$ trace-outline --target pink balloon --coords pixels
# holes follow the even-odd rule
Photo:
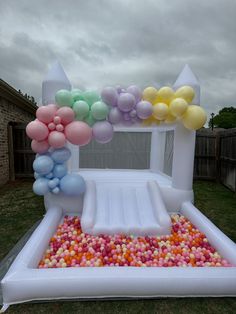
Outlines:
[[[61,117],[60,117],[56,115],[53,120],[54,124],[56,124],[56,125],[61,123]]]
[[[46,152],[47,150],[48,152],[49,146],[48,142],[47,140],[41,141],[32,140],[31,145],[32,150],[37,153],[41,154]]]
[[[48,124],[49,131],[50,130],[52,131],[55,130],[56,126],[55,123],[52,122]]]
[[[60,117],[61,119],[61,123],[65,125],[65,124],[69,124],[70,122],[74,121],[75,116],[74,112],[71,108],[67,107],[62,107],[57,111],[56,115]]]
[[[81,146],[85,145],[89,143],[92,137],[92,130],[85,122],[79,121],[76,121],[72,122],[65,127],[65,135],[69,142],[75,145],[79,145]]]
[[[56,148],[60,148],[64,146],[66,142],[66,139],[64,133],[56,131],[52,131],[49,135],[48,138],[48,142],[51,147]]]
[[[49,131],[46,125],[38,120],[34,120],[28,124],[26,128],[26,132],[29,138],[39,141],[45,140],[48,136]]]
[[[36,112],[36,117],[42,122],[46,124],[51,123],[49,122],[53,121],[54,116],[57,110],[57,106],[53,104],[49,104],[51,105],[43,106],[39,107]]]
[[[56,130],[60,132],[63,132],[64,130],[64,126],[61,124],[57,124],[56,126]]]

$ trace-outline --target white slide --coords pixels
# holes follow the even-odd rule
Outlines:
[[[81,218],[81,224],[83,232],[94,235],[105,234],[121,234],[141,236],[150,235],[166,235],[171,233],[171,220],[161,196],[160,189],[156,181],[132,182],[96,182],[91,180],[86,182],[87,186],[86,192],[84,198],[83,212]]]

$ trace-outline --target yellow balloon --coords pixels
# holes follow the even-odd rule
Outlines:
[[[184,125],[187,129],[194,130],[201,129],[199,128],[203,127],[207,119],[207,116],[204,110],[200,106],[194,105],[189,105],[185,113],[182,118],[182,121]]]
[[[185,99],[188,103],[191,103],[195,96],[195,92],[193,88],[190,86],[183,86],[181,87],[176,90],[175,95],[174,93],[175,98],[181,98]]]
[[[143,120],[142,124],[145,126],[149,126],[154,124],[158,124],[161,122],[157,120],[156,119],[152,114],[150,117],[144,120]]]
[[[187,110],[188,104],[183,98],[177,98],[173,100],[172,100],[169,107],[170,109],[171,114],[176,117],[181,117],[185,112]]]
[[[169,108],[167,104],[165,103],[160,103],[162,102],[155,104],[153,107],[153,115],[156,119],[161,120],[165,120],[169,112]]]
[[[167,104],[171,103],[170,102],[174,97],[174,93],[173,89],[167,86],[163,86],[165,87],[160,88],[157,94],[157,98],[158,102],[162,102]]]
[[[174,122],[176,119],[175,115],[174,117],[171,113],[169,113],[166,118],[164,122],[169,124]]]
[[[158,92],[156,88],[152,87],[148,87],[143,90],[143,100],[145,100],[151,102],[153,104],[155,104],[156,103],[157,95]]]

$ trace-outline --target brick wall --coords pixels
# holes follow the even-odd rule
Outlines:
[[[0,96],[0,185],[6,183],[9,179],[9,167],[8,144],[8,122],[29,122],[34,120],[34,115],[19,107],[15,104],[7,100]]]

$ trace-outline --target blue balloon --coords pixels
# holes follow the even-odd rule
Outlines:
[[[59,187],[55,187],[52,191],[54,194],[58,194],[60,191]]]
[[[33,167],[34,171],[41,175],[45,175],[49,174],[52,170],[54,166],[54,163],[52,159],[48,156],[43,155],[36,158],[33,163]]]
[[[52,172],[51,172],[45,176],[47,177],[45,178],[52,179],[54,176]]]
[[[86,189],[85,181],[84,181],[83,177],[77,174],[67,174],[61,179],[60,184],[61,191],[65,193],[66,195],[71,196],[78,196],[84,193]]]
[[[41,177],[42,177],[39,173],[35,172],[34,173],[34,178],[37,179]]]
[[[57,187],[58,183],[59,185],[60,180],[57,178],[53,178],[53,179],[48,181],[48,187],[51,189],[55,189],[53,188]]]
[[[70,150],[68,148],[64,147],[59,149],[54,150],[51,154],[51,158],[57,163],[63,163],[65,162],[70,158],[71,154]]]
[[[41,177],[42,178],[38,178],[34,183],[33,186],[33,190],[35,194],[40,195],[44,195],[48,193],[49,191],[48,182],[49,180],[45,178]]]
[[[62,164],[56,164],[54,167],[53,172],[53,176],[59,178],[60,178],[64,177],[67,173],[67,169],[66,165]]]

